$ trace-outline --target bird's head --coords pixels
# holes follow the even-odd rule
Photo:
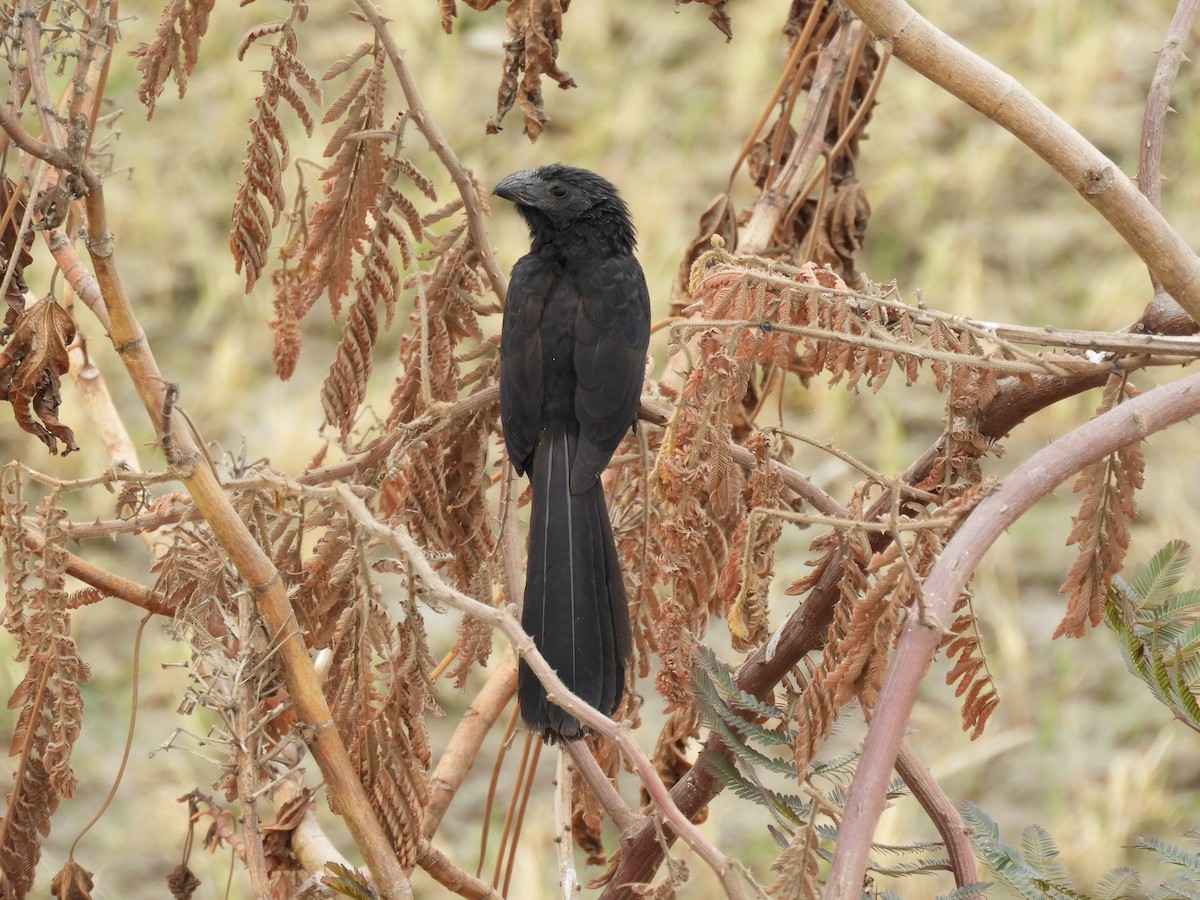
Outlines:
[[[515,203],[528,224],[535,240],[550,238],[556,233],[564,233],[576,227],[593,225],[604,229],[608,236],[627,244],[626,251],[633,250],[634,234],[628,209],[613,184],[601,176],[587,170],[556,163],[512,173],[501,180],[493,189],[494,194]]]

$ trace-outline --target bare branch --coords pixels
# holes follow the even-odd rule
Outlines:
[[[902,742],[896,761],[896,769],[928,815],[940,834],[949,856],[957,887],[962,887],[979,882],[978,869],[973,848],[967,836],[966,826],[956,806],[948,797],[909,744]]]
[[[897,58],[1015,135],[1069,182],[1113,227],[1139,255],[1166,290],[1195,320],[1200,321],[1200,258],[1119,168],[1015,79],[941,32],[902,0],[847,0],[847,4],[879,38],[890,44]]]
[[[1184,41],[1190,32],[1200,6],[1199,0],[1181,0],[1170,24],[1148,93],[1139,147],[1138,187],[1156,208],[1161,208],[1161,155],[1166,114],[1170,111],[1170,97],[1178,71],[1185,60]],[[1158,279],[1151,273],[1154,296],[1143,315],[1142,321],[1147,331],[1169,333],[1179,330],[1188,333],[1196,330],[1198,324],[1190,320],[1182,321],[1186,314],[1163,289]]]

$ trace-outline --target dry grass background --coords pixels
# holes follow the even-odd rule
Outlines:
[[[501,16],[463,9],[453,37],[440,33],[435,2],[387,5],[428,105],[461,157],[488,184],[514,169],[558,159],[606,172],[625,191],[640,229],[642,256],[658,313],[698,214],[717,193],[776,76],[784,49],[782,0],[745,0],[732,6],[736,40],[729,44],[705,21],[703,8],[660,2],[575,3],[568,14],[560,59],[580,88],[548,95],[549,128],[531,147],[513,118],[498,137],[483,134],[500,69]],[[1066,488],[1039,506],[988,554],[975,586],[989,660],[1002,700],[983,737],[972,744],[959,730],[955,699],[932,675],[912,722],[912,743],[953,798],[971,798],[996,818],[1014,843],[1024,825],[1039,822],[1054,834],[1081,889],[1115,864],[1154,870],[1150,859],[1123,849],[1139,833],[1175,840],[1200,822],[1200,743],[1125,674],[1115,638],[1102,630],[1081,641],[1048,640],[1062,609],[1057,592],[1070,560],[1064,541],[1075,502]],[[263,1],[241,10],[219,5],[186,99],[165,98],[150,124],[134,98],[134,62],[122,53],[115,62],[107,96],[123,110],[107,194],[127,284],[163,368],[182,388],[182,403],[210,441],[291,472],[302,466],[319,445],[317,392],[338,326],[310,323],[296,378],[282,385],[270,373],[267,293],[245,297],[227,253],[229,211],[258,80],[253,55],[238,65],[232,51],[243,30],[278,10]],[[1000,321],[1105,329],[1134,321],[1150,294],[1141,263],[1086,204],[1017,141],[896,62],[884,81],[859,172],[874,210],[860,269],[942,309]],[[926,17],[1011,73],[1133,175],[1143,97],[1174,5],[1169,2],[926,1],[917,6]],[[114,806],[77,854],[96,873],[98,898],[165,897],[163,880],[183,849],[185,810],[174,798],[215,781],[217,772],[193,753],[151,753],[179,723],[183,650],[152,625],[143,657],[141,714],[129,773]],[[38,884],[61,864],[75,828],[95,810],[115,769],[125,731],[134,611],[109,602],[77,616],[82,655],[92,665],[83,735],[75,751],[82,788],[56,819]],[[879,398],[813,388],[790,395],[786,425],[834,442],[885,472],[903,468],[939,431],[937,397],[891,384]],[[1190,422],[1154,439],[1129,562],[1139,566],[1169,537],[1197,538],[1196,428]],[[1186,238],[1200,237],[1200,116],[1195,69],[1186,67],[1177,85],[1164,153],[1164,210]],[[514,882],[523,898],[555,897],[549,791],[532,800]],[[762,871],[774,849],[760,814],[722,795],[705,827],[722,848]],[[318,71],[363,38],[341,3],[315,3],[301,55]],[[1090,414],[1097,397],[1083,396],[1039,415],[1021,427],[991,471],[998,474]],[[470,869],[474,865],[487,754],[477,776],[452,807],[437,844]],[[95,472],[104,462],[81,428],[82,452],[65,461],[50,459],[9,425],[0,433],[0,454],[58,474]],[[139,441],[152,438],[94,324],[84,328]],[[886,815],[879,838],[900,841],[932,833],[911,801]],[[508,209],[496,209],[491,230],[503,266],[523,251],[524,231]],[[157,20],[156,3],[123,3],[125,49],[147,39]],[[802,450],[796,464],[837,496],[851,477],[816,451]],[[205,882],[197,897],[222,897],[229,858],[196,851],[193,864]],[[139,547],[88,547],[134,577],[146,577]],[[902,896],[931,896],[947,883],[925,878],[895,885]],[[781,578],[800,571],[809,535],[795,535]],[[443,689],[448,729],[471,694]],[[692,859],[692,897],[713,896],[702,865]],[[377,358],[376,398],[391,391],[387,358]],[[0,691],[10,692],[17,674],[7,661],[0,665]],[[446,649],[454,638],[448,621],[433,650]],[[439,888],[418,879],[419,896],[438,896]],[[841,740],[857,741],[861,726],[850,724]],[[77,424],[69,391],[63,418]],[[239,871],[230,896],[246,895]],[[777,615],[793,601],[776,595]],[[145,466],[160,465],[147,448]]]

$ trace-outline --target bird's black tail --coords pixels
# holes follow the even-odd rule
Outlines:
[[[612,715],[622,698],[632,639],[627,602],[602,486],[598,479],[582,493],[571,493],[570,476],[579,437],[573,430],[548,429],[540,436],[531,469],[532,499],[527,577],[522,623],[545,659],[572,692],[605,714]],[[518,693],[520,708],[527,726],[550,742],[579,739],[588,733],[578,720],[551,703],[542,684],[522,660],[519,674]]]

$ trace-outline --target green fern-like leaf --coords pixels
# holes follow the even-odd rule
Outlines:
[[[1175,538],[1160,548],[1133,581],[1131,587],[1135,595],[1142,599],[1143,605],[1156,606],[1160,605],[1168,598],[1168,593],[1183,577],[1191,563],[1191,549],[1189,543]]]
[[[955,889],[945,894],[938,895],[937,900],[983,900],[992,885],[990,882],[977,882],[972,884],[963,886]]]
[[[757,714],[765,718],[787,721],[790,717],[790,711],[779,709],[740,689],[730,671],[720,663],[715,654],[710,648],[700,647],[694,655],[695,661],[707,671],[714,682],[718,683],[726,696],[730,698],[731,705],[736,708]]]
[[[1200,885],[1194,880],[1184,875],[1179,875],[1165,882],[1154,889],[1147,895],[1148,900],[1200,900]]]
[[[815,760],[809,764],[808,772],[809,776],[843,784],[847,784],[853,775],[857,762],[861,755],[861,745],[845,753],[827,760]]]
[[[1039,825],[1034,824],[1024,829],[1022,836],[1022,852],[1031,866],[1041,872],[1049,880],[1055,882],[1067,882],[1068,874],[1059,857],[1060,851],[1055,841],[1046,829]]]
[[[781,826],[787,830],[806,823],[811,813],[811,805],[794,795],[786,795],[770,790],[755,779],[747,778],[737,766],[725,757],[715,754],[707,758],[708,762],[721,781],[740,798],[754,802],[767,808],[773,815]]]
[[[889,877],[901,877],[917,875],[935,874],[939,872],[951,870],[950,862],[946,857],[914,860],[901,860],[886,864],[873,861],[867,866],[870,871],[879,875]]]
[[[1116,577],[1106,596],[1105,621],[1120,637],[1122,654],[1129,670],[1143,681],[1157,700],[1169,708],[1177,718],[1200,732],[1200,591],[1193,590],[1175,594],[1169,593],[1180,581],[1191,559],[1190,547],[1183,541],[1170,542],[1157,552],[1131,583]]]
[[[1162,861],[1184,868],[1190,873],[1188,877],[1200,877],[1200,853],[1191,852],[1175,844],[1171,844],[1154,837],[1140,837],[1135,840],[1133,846],[1138,849],[1154,852]]]
[[[1083,897],[1032,865],[1017,849],[1002,839],[997,824],[978,807],[965,801],[963,807],[964,820],[968,827],[968,837],[976,851],[998,878],[1023,897],[1033,900],[1065,898],[1072,900]]]
[[[1136,871],[1128,867],[1120,867],[1111,870],[1101,877],[1096,888],[1095,900],[1133,900],[1133,898],[1143,896],[1141,878]]]
[[[693,684],[701,717],[708,726],[720,736],[735,755],[751,763],[793,778],[797,777],[797,768],[791,760],[767,756],[749,742],[753,739],[761,739],[766,729],[748,721],[727,705],[704,669],[698,666],[693,674]]]

